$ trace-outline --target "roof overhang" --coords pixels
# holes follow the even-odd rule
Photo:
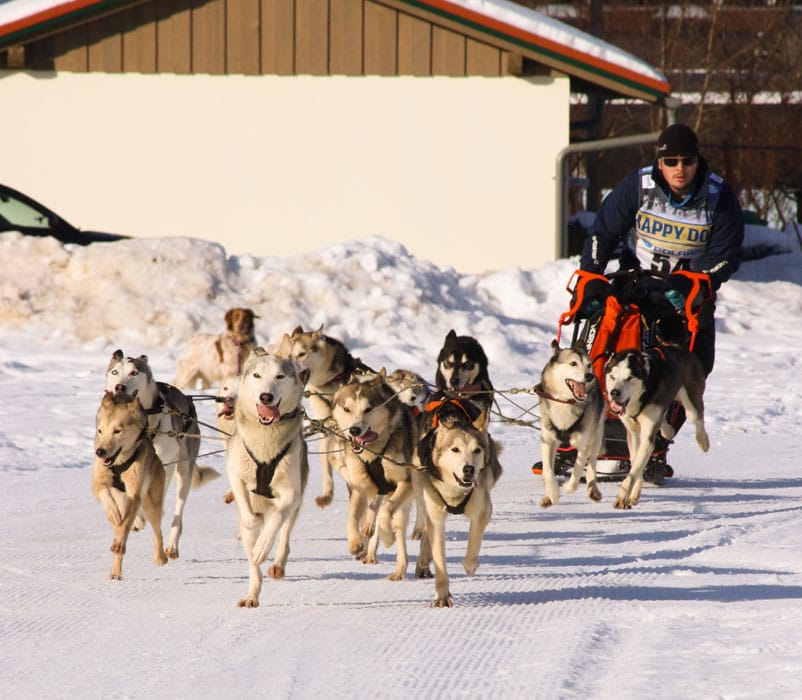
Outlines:
[[[670,85],[663,75],[641,60],[599,39],[540,13],[504,0],[376,0],[381,3],[440,24],[513,53],[520,54],[551,69],[568,75],[577,83],[597,88],[601,92],[653,102],[660,101],[670,94]],[[0,49],[17,44],[24,44],[76,24],[138,4],[145,0],[13,0],[0,6]]]

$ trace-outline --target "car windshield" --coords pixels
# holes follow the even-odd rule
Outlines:
[[[37,228],[48,229],[49,223],[47,214],[29,205],[10,195],[4,193],[0,195],[0,225],[3,230],[12,230],[18,227]]]

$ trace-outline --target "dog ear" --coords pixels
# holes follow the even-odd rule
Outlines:
[[[292,341],[289,335],[285,333],[282,338],[276,350],[276,353],[279,357],[288,358],[290,357],[292,345]]]
[[[645,377],[650,373],[651,358],[649,354],[645,352],[639,352],[638,355],[640,361],[639,366]]]
[[[382,380],[386,380],[387,375],[386,368],[382,366],[379,371],[378,375]]]
[[[585,340],[581,339],[574,342],[574,348],[580,352],[588,354],[588,348]]]
[[[263,346],[259,346],[255,347],[252,351],[253,354],[258,357],[262,357],[268,355],[268,353]]]
[[[235,309],[230,309],[225,312],[224,319],[226,329],[230,331],[234,329],[232,327],[233,323],[233,318],[236,311]]]
[[[472,423],[473,427],[480,431],[485,431],[487,427],[489,420],[489,416],[490,406],[485,406],[487,407],[483,408],[479,415]]]
[[[112,361],[119,361],[124,359],[124,354],[122,350],[120,349],[116,349],[112,355]]]
[[[423,467],[433,466],[433,448],[437,429],[431,429],[418,443],[416,448],[419,462]]]
[[[142,354],[136,359],[140,362],[144,364],[148,364],[148,356],[144,354]]]
[[[559,353],[560,349],[560,345],[556,339],[551,340],[551,346],[552,354],[555,356]]]
[[[449,344],[454,342],[457,338],[457,335],[453,328],[448,333],[445,338],[445,344]]]
[[[292,332],[292,336],[295,337],[295,336],[303,334],[303,330],[302,326],[298,325]]]
[[[303,369],[298,372],[298,377],[304,387],[306,385],[309,379],[310,373],[310,369]]]

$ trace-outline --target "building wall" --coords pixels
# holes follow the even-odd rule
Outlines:
[[[228,76],[0,72],[0,129],[4,136],[0,181],[29,194],[80,227],[124,233],[141,237],[188,236],[220,241],[230,254],[290,255],[333,243],[376,235],[400,241],[415,255],[468,273],[514,266],[533,268],[556,257],[554,167],[558,152],[568,144],[568,78]]]

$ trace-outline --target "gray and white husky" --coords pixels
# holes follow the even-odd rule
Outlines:
[[[674,400],[679,400],[685,409],[687,420],[695,426],[696,441],[703,452],[709,450],[709,438],[705,429],[703,395],[705,387],[704,371],[698,358],[690,351],[674,347],[659,347],[646,352],[632,350],[617,352],[605,364],[605,384],[611,412],[619,416],[626,429],[631,468],[621,485],[613,507],[627,510],[639,502],[643,481],[643,471],[654,448],[658,430],[669,441],[676,433],[665,417]]]
[[[176,481],[176,504],[166,551],[167,556],[174,559],[179,557],[179,542],[183,527],[183,513],[190,489],[218,477],[220,473],[210,468],[197,466],[197,462],[200,446],[200,433],[195,406],[190,398],[173,386],[155,380],[146,355],[128,357],[119,349],[113,353],[106,371],[106,392],[115,395],[124,394],[138,399],[147,416],[148,428],[155,450],[165,469],[165,490],[175,474]],[[140,513],[134,527],[139,530],[144,523]]]
[[[392,580],[404,580],[408,561],[406,534],[413,491],[411,479],[416,433],[410,408],[399,401],[396,392],[385,382],[385,373],[382,369],[377,375],[353,378],[335,393],[331,415],[336,432],[329,442],[331,463],[349,486],[349,506],[347,528],[348,545],[350,553],[367,563],[376,563],[375,553],[379,537],[387,548],[395,542],[397,547],[396,568],[388,578]]]
[[[313,331],[305,331],[299,326],[290,334],[284,334],[276,351],[277,355],[291,359],[298,363],[300,367],[309,371],[308,387],[310,412],[315,420],[323,421],[331,417],[333,399],[336,391],[353,377],[367,373],[374,374],[372,370],[352,355],[341,341],[324,334],[321,327]],[[328,437],[324,434],[320,439],[320,451],[322,474],[322,494],[315,499],[318,506],[325,507],[332,502],[334,487],[332,469],[329,458]]]
[[[257,347],[251,353],[239,378],[235,414],[235,429],[227,443],[226,470],[239,514],[240,535],[249,563],[249,587],[246,597],[238,601],[239,607],[258,607],[263,580],[261,565],[265,562],[278,538],[273,564],[268,568],[268,576],[279,579],[285,575],[291,533],[300,510],[309,472],[306,443],[303,437],[303,412],[301,404],[308,373],[291,360],[268,354],[263,348]]]
[[[543,370],[540,383],[535,387],[540,399],[540,438],[544,495],[540,502],[542,508],[559,504],[560,488],[554,472],[557,449],[562,445],[569,445],[577,449],[577,459],[571,475],[564,485],[566,493],[575,492],[585,469],[588,497],[595,501],[601,500],[602,495],[596,481],[595,466],[604,436],[605,406],[603,397],[594,373],[585,344],[579,342],[568,348],[561,348],[556,340],[551,343],[552,355]]]

